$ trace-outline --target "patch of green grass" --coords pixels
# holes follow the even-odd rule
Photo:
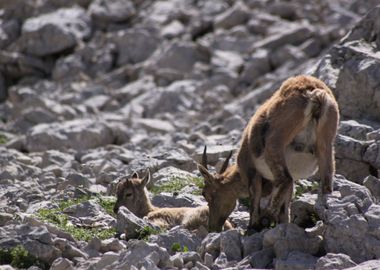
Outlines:
[[[4,144],[8,142],[8,141],[7,137],[3,134],[0,134],[0,144]]]
[[[10,264],[12,266],[16,268],[24,268],[22,269],[28,268],[32,266],[36,266],[41,268],[42,269],[49,269],[49,268],[48,264],[42,261],[30,254],[29,253],[23,246],[19,245],[11,249],[0,249],[0,265],[6,264]]]
[[[149,226],[144,226],[139,232],[138,230],[139,235],[136,239],[143,240],[147,241],[150,235],[160,234],[164,231],[160,229],[155,229]]]
[[[114,217],[116,216],[114,212],[113,211],[114,206],[116,202],[116,198],[114,197],[104,197],[98,196],[100,197],[97,197],[99,203],[102,208],[110,215]]]
[[[202,189],[204,185],[204,182],[202,178],[198,177],[186,177],[182,178],[180,177],[174,176],[169,181],[158,186],[156,186],[152,187],[150,191],[154,194],[158,194],[163,192],[167,192],[171,193],[180,191],[180,190],[189,185],[194,185],[200,189]],[[201,191],[197,191],[193,192],[194,195],[200,195]]]
[[[97,236],[100,239],[107,239],[113,237],[117,231],[113,228],[105,229],[74,226],[70,221],[68,215],[62,212],[66,208],[87,201],[92,198],[90,196],[86,196],[78,199],[67,200],[58,202],[58,207],[50,209],[39,209],[37,212],[37,216],[40,220],[51,223],[55,225],[62,230],[72,235],[75,239],[79,240],[88,241]],[[103,200],[100,204],[104,207],[107,212],[111,204],[109,200]]]
[[[181,244],[177,242],[176,242],[172,244],[171,249],[172,252],[188,252],[189,250],[187,246],[185,245],[181,247]]]

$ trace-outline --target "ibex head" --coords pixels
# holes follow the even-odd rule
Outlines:
[[[117,200],[113,210],[116,215],[120,206],[124,206],[129,209],[133,213],[134,213],[139,217],[143,217],[144,215],[142,211],[149,202],[149,198],[147,196],[145,188],[148,183],[150,182],[151,176],[149,169],[148,169],[146,174],[144,178],[140,179],[136,171],[130,178],[126,177],[121,178],[117,186]]]
[[[207,147],[205,146],[202,158],[202,163],[197,165],[200,172],[204,178],[205,182],[202,192],[202,194],[208,203],[209,209],[209,222],[208,227],[209,231],[221,231],[225,221],[234,208],[236,203],[236,198],[230,200],[229,195],[225,196],[230,192],[222,190],[229,187],[223,182],[226,180],[227,169],[230,159],[232,155],[232,150],[224,162],[219,172],[212,175],[208,170],[207,165]]]

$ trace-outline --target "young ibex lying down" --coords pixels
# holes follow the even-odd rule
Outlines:
[[[250,225],[254,227],[260,227],[260,200],[262,196],[262,177],[272,182],[273,189],[266,214],[276,222],[290,222],[289,206],[293,191],[293,181],[302,178],[306,178],[312,175],[319,169],[321,188],[322,194],[330,193],[332,189],[332,178],[335,170],[333,144],[335,139],[339,117],[338,105],[331,90],[319,79],[309,76],[296,76],[288,79],[281,86],[257,111],[251,119],[244,131],[237,157],[237,165],[229,168],[221,174],[211,175],[204,166],[200,165],[199,168],[206,181],[204,194],[210,208],[210,220],[209,229],[214,230],[220,230],[220,224],[236,202],[222,202],[227,197],[220,193],[229,192],[225,187],[230,182],[239,182],[244,188],[248,188],[252,204]],[[213,211],[221,211],[213,206],[222,204],[224,208],[220,214]],[[213,222],[211,219],[214,212]]]
[[[135,172],[131,178],[125,178],[120,181],[117,186],[117,200],[114,207],[114,212],[117,213],[120,206],[124,206],[127,208],[139,218],[147,217],[150,222],[162,228],[167,229],[178,225],[182,225],[189,230],[193,230],[198,228],[202,225],[207,228],[208,220],[208,206],[193,207],[162,208],[153,206],[148,196],[146,186],[150,181],[150,173],[148,170],[146,176],[141,180]],[[223,224],[225,229],[231,229],[232,225],[227,221]]]

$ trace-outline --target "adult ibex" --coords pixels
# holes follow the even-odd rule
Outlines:
[[[220,231],[222,222],[231,212],[235,203],[224,201],[229,199],[228,194],[234,193],[243,194],[248,192],[251,199],[251,213],[250,226],[261,227],[260,220],[260,200],[262,196],[262,177],[272,182],[273,188],[269,204],[265,212],[274,222],[290,222],[289,204],[293,193],[293,181],[302,178],[306,178],[312,175],[319,169],[321,188],[322,194],[330,193],[332,189],[332,181],[335,168],[333,146],[336,134],[339,117],[338,105],[331,90],[319,79],[309,76],[297,76],[287,79],[275,93],[261,106],[250,120],[243,133],[241,143],[237,157],[237,164],[230,167],[215,175],[210,174],[204,164],[198,166],[206,184],[203,193],[209,204],[210,211],[209,230]]]
[[[134,173],[131,178],[125,177],[117,184],[117,200],[114,207],[114,212],[117,213],[120,206],[124,206],[127,208],[138,217],[141,218],[145,217],[154,224],[162,228],[167,229],[177,225],[181,225],[190,230],[196,229],[203,225],[207,228],[209,211],[208,206],[190,207],[162,208],[153,206],[148,196],[146,186],[150,181],[151,176],[149,170],[144,178],[140,179],[137,173]],[[227,220],[223,223],[226,230],[232,228],[232,226]]]

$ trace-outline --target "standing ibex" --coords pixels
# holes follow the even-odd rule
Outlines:
[[[226,185],[231,182],[235,182],[234,187],[240,185],[244,189],[248,189],[252,204],[250,226],[259,226],[260,208],[260,200],[262,196],[262,177],[271,181],[273,185],[273,189],[268,208],[265,212],[276,222],[290,222],[289,205],[293,191],[293,181],[302,178],[306,178],[312,175],[319,169],[322,194],[330,193],[332,189],[332,180],[335,168],[333,146],[336,134],[339,117],[338,106],[331,90],[319,79],[309,76],[296,76],[288,79],[281,86],[257,111],[251,119],[244,131],[237,157],[237,165],[230,167],[221,174],[211,175],[204,166],[199,165],[200,172],[205,177],[206,183],[204,191],[204,195],[209,204],[210,210],[209,230],[220,230],[223,221],[232,210],[230,202],[227,210],[223,209],[222,214],[216,214],[221,210],[214,207],[218,205],[227,205],[223,200],[228,197],[220,193],[230,193],[234,191],[226,191]],[[239,193],[242,188],[237,188]]]
[[[150,180],[150,173],[149,170],[146,176],[141,180],[135,172],[131,178],[124,177],[117,185],[117,200],[114,207],[114,212],[117,213],[120,206],[124,206],[127,208],[139,218],[147,217],[149,221],[158,226],[165,229],[173,227],[177,225],[181,225],[190,230],[197,229],[202,225],[207,228],[209,211],[208,206],[191,207],[161,208],[153,206],[148,196],[146,186]],[[227,221],[223,223],[225,229],[231,229],[232,225]]]

